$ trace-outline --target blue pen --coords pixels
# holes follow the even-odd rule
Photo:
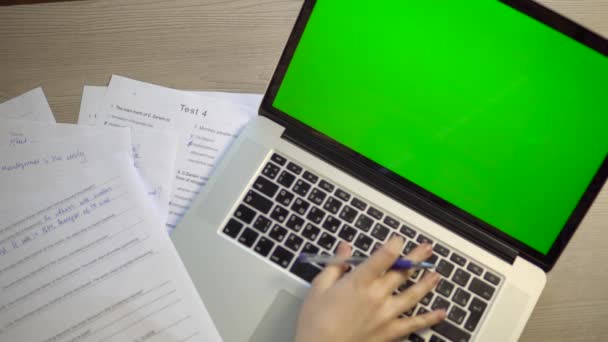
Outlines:
[[[366,261],[369,258],[361,256],[353,256],[346,258],[340,258],[335,256],[314,254],[306,253],[302,253],[298,258],[299,261],[303,263],[335,264],[343,264],[358,265]],[[400,258],[395,261],[391,267],[392,270],[404,270],[425,268],[433,268],[436,266],[432,263],[426,262],[416,262]]]

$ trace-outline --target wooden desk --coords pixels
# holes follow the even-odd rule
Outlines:
[[[171,87],[186,89],[224,90],[263,93],[266,88],[301,4],[300,0],[179,0],[173,1],[143,0],[88,0],[72,2],[0,7],[0,102],[37,86],[43,86],[58,122],[76,122],[83,84],[106,85],[112,73]],[[608,269],[603,263],[608,262],[608,189],[605,188],[550,276],[547,286],[521,340],[526,341],[608,341]],[[540,0],[545,4],[608,37],[608,0]]]

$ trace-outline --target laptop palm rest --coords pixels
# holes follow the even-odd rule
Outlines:
[[[255,330],[249,341],[254,342],[283,341],[293,341],[297,323],[300,308],[302,304],[302,300],[281,289],[277,294],[258,325]]]

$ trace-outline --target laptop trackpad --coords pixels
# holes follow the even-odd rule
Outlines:
[[[295,333],[300,308],[302,304],[302,300],[294,296],[283,290],[281,290],[276,296],[273,302],[268,309],[249,341],[252,342],[285,341],[294,341]]]

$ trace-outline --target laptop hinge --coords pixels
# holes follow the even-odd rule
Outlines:
[[[510,264],[514,262],[519,252],[495,237],[455,216],[411,190],[385,177],[379,176],[377,171],[372,170],[356,161],[346,157],[337,151],[333,151],[324,144],[312,140],[309,133],[307,137],[295,130],[286,128],[281,137],[286,140],[304,149],[323,160],[344,171],[401,203],[454,232],[477,245]]]

